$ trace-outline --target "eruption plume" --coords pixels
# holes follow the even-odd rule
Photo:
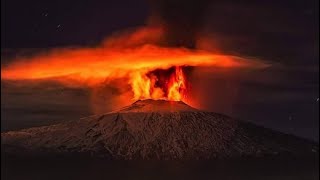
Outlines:
[[[130,86],[133,93],[132,99],[136,100],[141,99],[162,99],[178,101],[182,100],[186,97],[187,91],[187,80],[186,75],[183,71],[183,66],[204,66],[228,68],[240,68],[244,67],[259,68],[267,66],[263,62],[224,54],[214,54],[207,51],[177,47],[164,47],[159,45],[163,35],[163,29],[158,27],[144,27],[129,33],[115,35],[107,39],[100,47],[82,48],[73,48],[57,49],[51,50],[45,53],[40,53],[30,57],[18,57],[10,64],[2,68],[1,73],[2,79],[12,79],[19,80],[55,78],[67,85],[71,82],[85,83],[88,87],[103,83],[107,83],[116,79],[126,79],[126,84]]]

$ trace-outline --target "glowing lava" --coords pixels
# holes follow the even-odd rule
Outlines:
[[[186,79],[182,67],[174,67],[174,68],[170,68],[166,70],[158,70],[157,73],[153,71],[148,73],[149,74],[134,73],[131,80],[132,89],[134,93],[134,99],[163,99],[173,101],[178,101],[183,100],[183,97],[185,97],[187,88],[186,87]],[[173,73],[172,70],[173,69]]]
[[[181,99],[185,96],[186,86],[186,81],[183,73],[182,68],[179,67],[175,69],[175,75],[170,78],[170,81],[168,91],[168,99],[171,100],[178,101],[183,100]]]

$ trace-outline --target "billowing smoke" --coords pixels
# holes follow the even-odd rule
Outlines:
[[[196,1],[192,0],[151,0],[150,2],[152,11],[151,16],[151,24],[154,20],[157,23],[161,23],[165,28],[165,41],[164,43],[168,46],[175,46],[180,47],[195,48],[197,39],[200,34],[202,30],[205,18],[204,17],[207,11],[208,7],[210,7],[212,1],[206,0],[200,0]]]

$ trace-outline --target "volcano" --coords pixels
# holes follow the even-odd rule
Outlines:
[[[151,159],[170,160],[179,159],[183,160],[194,159],[208,159],[242,157],[274,156],[282,154],[287,154],[299,156],[318,154],[318,145],[307,140],[278,132],[234,119],[224,115],[211,112],[201,111],[191,107],[181,101],[149,100],[140,100],[130,105],[119,110],[100,115],[96,115],[75,121],[70,121],[54,125],[33,128],[1,133],[3,151],[7,154],[34,156],[34,155],[53,154],[80,154],[111,159]]]

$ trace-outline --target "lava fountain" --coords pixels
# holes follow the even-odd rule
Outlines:
[[[132,83],[132,89],[134,93],[134,99],[163,99],[173,101],[181,101],[186,96],[187,84],[185,76],[182,67],[173,67],[166,70],[158,70],[152,71],[146,74],[135,73],[131,79]]]

